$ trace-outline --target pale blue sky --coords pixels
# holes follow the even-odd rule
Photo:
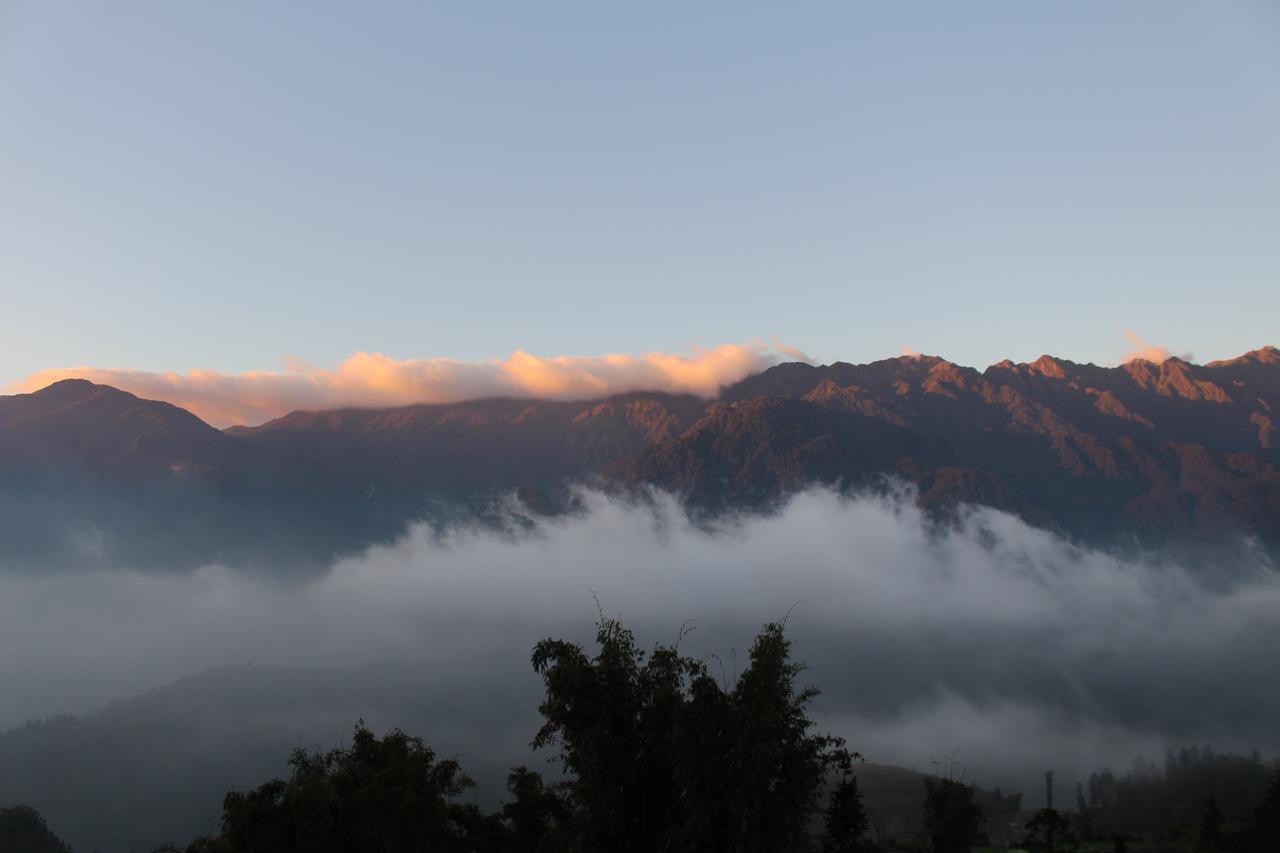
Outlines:
[[[777,338],[824,359],[871,360],[911,347],[975,365],[1048,353],[1112,364],[1126,352],[1129,327],[1154,343],[1212,359],[1280,340],[1280,3],[1257,2],[630,3],[5,2],[0,12],[0,388],[40,368],[80,364],[147,369],[271,369],[291,353],[329,367],[358,349],[411,357],[494,358],[520,348],[542,355],[641,352]]]

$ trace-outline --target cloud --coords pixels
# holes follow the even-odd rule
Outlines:
[[[896,715],[860,715],[824,717],[820,722],[829,729],[856,733],[863,742],[875,745],[875,750],[915,769],[931,773],[933,759],[954,762],[953,773],[989,787],[996,784],[1025,794],[1029,805],[1041,803],[1037,771],[1053,768],[1069,791],[1072,781],[1083,780],[1106,765],[1123,772],[1135,756],[1162,756],[1171,743],[1168,735],[1066,713],[1053,707],[1005,699],[974,701],[948,691],[915,704]]]
[[[771,342],[771,348],[788,360],[813,364],[815,359],[800,349],[775,340]]]
[[[1123,363],[1128,363],[1137,360],[1142,360],[1160,364],[1176,355],[1166,348],[1149,344],[1145,341],[1132,330],[1126,330],[1124,334],[1134,349],[1123,359]],[[1190,353],[1183,353],[1177,357],[1189,361],[1195,357]]]
[[[1081,548],[994,510],[974,509],[955,526],[936,528],[907,498],[843,498],[817,490],[797,496],[777,515],[741,517],[710,531],[691,522],[673,499],[660,495],[644,507],[586,491],[584,513],[499,533],[460,527],[442,536],[418,527],[399,542],[341,560],[309,581],[283,580],[210,566],[193,573],[69,572],[0,575],[0,726],[41,714],[80,711],[214,665],[251,662],[292,667],[361,667],[376,661],[405,661],[418,674],[378,700],[343,708],[383,725],[403,724],[474,763],[522,760],[477,754],[500,728],[504,746],[526,742],[534,728],[540,685],[526,663],[531,645],[548,635],[588,640],[596,613],[589,588],[646,643],[674,641],[685,619],[696,620],[682,647],[731,677],[759,626],[788,612],[796,654],[811,666],[804,679],[823,688],[814,713],[874,761],[926,768],[930,758],[958,748],[972,779],[1030,792],[1046,766],[1084,770],[1126,765],[1136,752],[1207,741],[1224,748],[1280,750],[1280,683],[1266,677],[1280,642],[1280,576],[1271,565],[1232,558],[1210,572],[1163,557],[1128,559]],[[427,698],[452,712],[405,710]]]
[[[505,360],[466,362],[443,358],[399,360],[377,353],[356,353],[332,371],[290,357],[281,371],[254,371],[231,374],[208,370],[193,370],[183,373],[88,367],[58,368],[39,371],[13,387],[16,392],[31,392],[61,379],[80,378],[126,390],[144,398],[165,400],[190,410],[213,425],[257,424],[292,411],[347,407],[385,407],[423,403],[449,403],[495,396],[579,400],[637,391],[653,391],[714,397],[721,388],[783,360],[804,355],[790,346],[757,344],[731,345],[696,351],[693,355],[665,354],[542,357],[518,350]]]

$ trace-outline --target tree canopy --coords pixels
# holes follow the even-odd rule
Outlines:
[[[0,853],[71,853],[71,849],[49,829],[41,815],[33,808],[22,804],[7,808],[0,808]]]
[[[549,639],[535,646],[531,662],[546,684],[546,698],[540,708],[545,721],[534,741],[536,747],[558,746],[576,807],[570,822],[570,849],[586,851],[721,850],[748,853],[794,849],[804,837],[827,772],[850,761],[842,740],[814,733],[806,708],[818,691],[796,686],[803,667],[790,659],[791,645],[780,623],[766,624],[751,647],[746,669],[732,686],[716,681],[704,663],[682,655],[676,646],[659,646],[646,655],[630,631],[614,620],[601,619],[593,655],[574,643]]]
[[[926,794],[923,806],[925,828],[932,846],[934,853],[969,853],[979,840],[984,820],[983,809],[976,803],[974,789],[957,781],[943,778],[925,779]]]

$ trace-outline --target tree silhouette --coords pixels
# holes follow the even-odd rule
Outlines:
[[[1262,806],[1255,811],[1252,835],[1252,846],[1256,853],[1280,853],[1280,771],[1276,771],[1269,785]]]
[[[295,749],[289,763],[293,771],[287,780],[275,779],[248,793],[230,792],[224,800],[221,842],[238,853],[269,853],[347,851],[359,850],[374,853],[462,850],[466,826],[474,822],[464,809],[449,802],[471,784],[454,760],[437,760],[434,753],[422,740],[395,730],[380,739],[359,722],[350,747],[321,754]]]
[[[1066,815],[1050,807],[1045,807],[1037,811],[1026,825],[1024,845],[1034,853],[1065,853],[1076,849],[1077,841],[1071,831],[1071,822]]]
[[[1134,839],[1174,833],[1190,836],[1194,843],[1206,802],[1211,796],[1223,818],[1222,831],[1225,846],[1232,847],[1234,829],[1247,830],[1252,814],[1266,795],[1269,777],[1268,767],[1256,752],[1247,756],[1216,752],[1208,747],[1192,748],[1169,752],[1162,770],[1136,767],[1132,772],[1119,776],[1108,770],[1089,776],[1087,819],[1079,825],[1096,839],[1120,835]]]
[[[763,853],[796,849],[807,837],[807,821],[816,809],[819,790],[827,770],[850,760],[839,739],[813,734],[806,708],[818,691],[797,688],[795,681],[804,668],[790,659],[790,644],[780,623],[767,624],[752,645],[748,665],[733,686],[718,684],[702,662],[682,656],[676,647],[658,646],[650,656],[639,648],[632,633],[615,620],[602,618],[597,627],[596,652],[591,656],[577,644],[548,639],[535,646],[531,663],[544,680],[547,695],[540,708],[545,721],[534,740],[535,747],[559,746],[561,763],[571,775],[570,790],[575,807],[566,836],[567,849],[585,851],[718,850]]]
[[[930,778],[925,780],[926,794],[923,806],[924,823],[934,853],[969,853],[979,840],[984,819],[983,811],[975,801],[973,788],[949,779]]]
[[[1225,840],[1223,834],[1223,818],[1215,797],[1210,797],[1206,804],[1198,836],[1198,850],[1207,853],[1214,853],[1223,849]]]
[[[39,813],[33,808],[22,804],[7,808],[0,808],[0,853],[71,853],[71,848],[53,833]]]
[[[866,853],[874,847],[865,837],[869,827],[869,817],[866,812],[856,777],[845,773],[833,794],[825,814],[825,837],[822,849],[823,853]]]
[[[515,797],[501,808],[501,817],[510,835],[503,849],[517,853],[536,853],[556,849],[564,843],[560,836],[569,822],[570,807],[561,793],[544,785],[541,775],[524,767],[512,768],[507,778],[507,791]]]
[[[1078,834],[1082,839],[1089,840],[1094,837],[1092,818],[1089,804],[1085,797],[1084,786],[1081,782],[1076,784],[1076,810],[1075,821]]]

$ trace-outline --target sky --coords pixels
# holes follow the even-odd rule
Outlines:
[[[914,349],[975,366],[1048,354],[1114,365],[1134,348],[1125,334],[1207,361],[1280,341],[1280,6],[1269,2],[889,3],[455,3],[309,4],[121,2],[109,4],[0,1],[0,390],[43,370],[84,366],[145,371],[277,371],[288,357],[336,371],[357,353],[494,364],[523,352],[539,358],[695,353],[725,345],[787,344],[820,361],[867,361]]]

